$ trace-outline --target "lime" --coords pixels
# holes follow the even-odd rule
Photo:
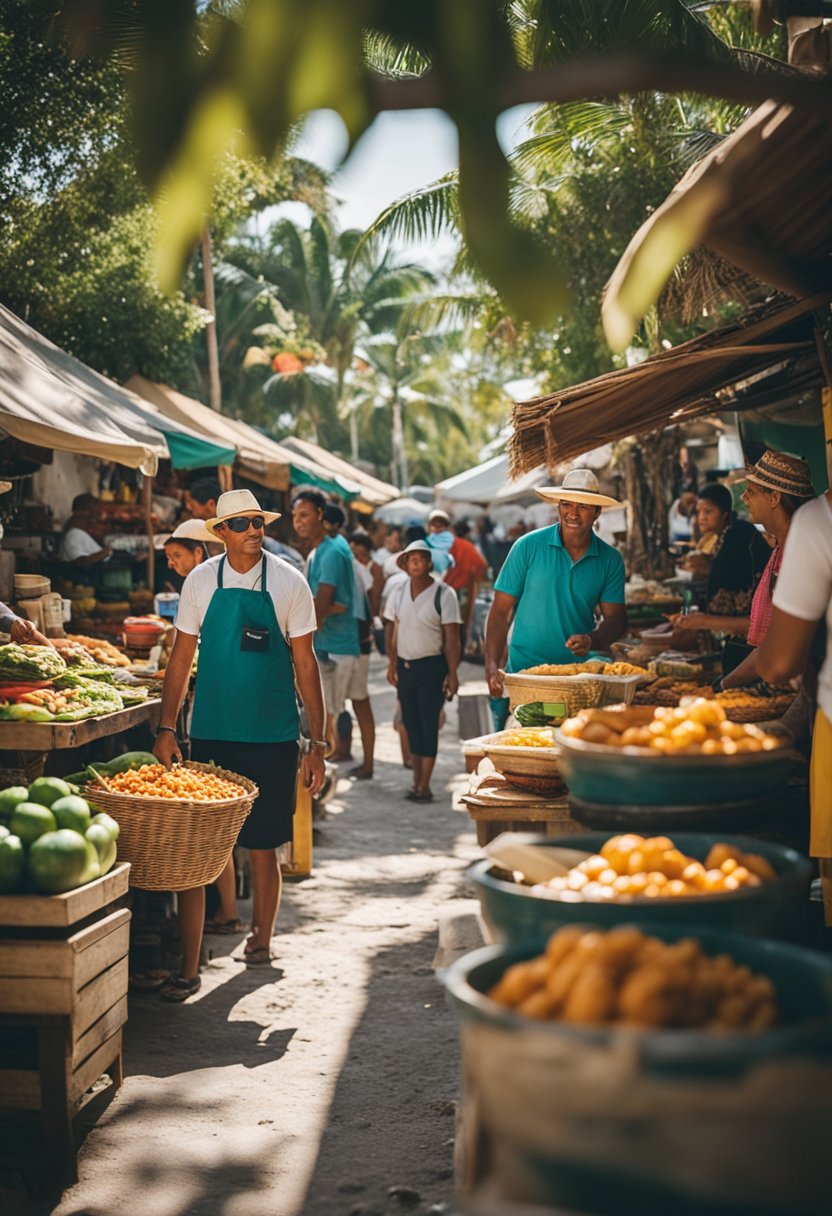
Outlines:
[[[76,888],[82,881],[91,861],[87,842],[83,836],[69,828],[48,832],[33,843],[28,853],[28,871],[39,891],[46,894],[57,894]]]
[[[70,795],[59,799],[51,805],[51,810],[56,820],[58,828],[68,828],[77,831],[83,835],[91,824],[91,813],[87,802],[78,795]]]
[[[7,834],[0,839],[0,893],[8,893],[14,891],[18,885],[24,868],[25,854],[22,842],[17,836]]]
[[[118,822],[108,814],[104,812],[100,812],[95,814],[92,820],[92,825],[101,825],[105,827],[110,835],[111,839],[115,841],[119,838],[120,828]]]
[[[48,808],[40,804],[29,802],[25,802],[18,805],[11,818],[9,828],[12,833],[20,838],[24,846],[29,847],[43,834],[55,831],[57,824],[54,816]]]
[[[49,777],[45,776],[37,778],[28,788],[28,801],[40,804],[50,808],[54,802],[71,794],[70,786],[64,781],[57,777]]]
[[[0,821],[8,821],[17,805],[22,802],[29,801],[27,788],[22,786],[13,786],[0,791]]]
[[[116,860],[117,848],[115,841],[111,836],[106,826],[100,823],[93,823],[87,830],[85,834],[87,841],[93,843],[96,849],[102,875],[108,872]]]

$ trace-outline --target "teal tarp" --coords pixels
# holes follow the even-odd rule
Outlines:
[[[155,423],[164,435],[170,454],[172,467],[176,469],[184,469],[214,467],[221,465],[233,465],[236,457],[236,449],[223,447],[177,430],[166,430],[160,420]]]
[[[291,464],[290,471],[292,486],[310,485],[349,502],[359,497],[359,491],[347,491],[339,481],[318,476],[299,466]]]

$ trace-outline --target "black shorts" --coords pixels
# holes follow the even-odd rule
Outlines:
[[[220,767],[247,777],[258,785],[260,793],[240,831],[237,843],[251,849],[272,849],[291,841],[293,834],[293,820],[299,749],[296,741],[276,743],[251,743],[217,740],[191,739],[191,758],[196,761],[207,763],[212,761]]]
[[[447,664],[443,654],[410,661],[397,659],[398,691],[402,720],[407,731],[410,750],[414,755],[425,757],[436,757],[438,749],[439,718],[445,703],[443,684],[448,672]]]

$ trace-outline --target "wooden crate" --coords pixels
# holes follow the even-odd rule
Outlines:
[[[66,1180],[76,1177],[73,1121],[89,1088],[106,1071],[117,1088],[122,1078],[122,1028],[127,1018],[129,910],[113,903],[127,892],[129,865],[123,863],[103,878],[64,895],[51,897],[22,895],[0,897],[0,1109],[40,1112],[48,1158]]]

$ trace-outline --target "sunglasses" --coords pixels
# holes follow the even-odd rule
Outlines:
[[[216,525],[216,529],[227,528],[236,533],[242,534],[246,532],[250,527],[258,531],[263,529],[265,525],[265,518],[261,515],[257,515],[252,517],[236,517],[228,519]]]

